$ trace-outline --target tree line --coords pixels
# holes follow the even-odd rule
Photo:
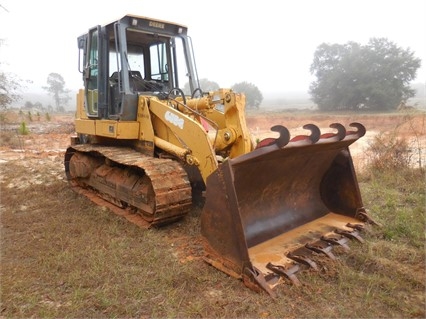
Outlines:
[[[246,98],[246,108],[253,109],[259,109],[260,105],[263,100],[263,95],[260,90],[255,84],[245,81],[233,84],[231,87],[232,90],[238,93],[244,93]],[[200,89],[204,92],[214,91],[220,89],[220,85],[216,82],[204,78],[199,80]],[[189,85],[190,84],[186,83],[183,90],[186,94],[190,94],[189,89]]]
[[[23,90],[24,85],[22,80],[18,79],[15,75],[6,73],[0,70],[0,110],[5,110],[9,105],[22,99],[21,91]],[[42,87],[48,94],[52,96],[55,104],[55,110],[62,113],[65,109],[64,106],[71,98],[69,95],[70,91],[65,86],[65,81],[61,75],[57,73],[50,73],[47,78],[47,85]],[[31,105],[36,106],[41,106],[39,102],[33,103],[28,101],[24,104],[28,107]],[[49,111],[53,111],[51,108]]]
[[[386,38],[372,38],[365,46],[355,42],[348,42],[344,44],[332,44],[322,43],[316,49],[310,71],[316,79],[310,84],[309,93],[313,102],[323,111],[344,110],[368,110],[385,111],[395,109],[410,98],[415,96],[415,90],[410,87],[410,82],[416,79],[417,71],[421,65],[421,59],[415,57],[413,51],[400,47]],[[14,76],[0,71],[0,109],[4,109],[12,103],[20,99],[21,81]],[[63,111],[66,103],[71,99],[69,95],[70,91],[65,88],[65,81],[59,73],[50,73],[47,79],[47,85],[43,87],[54,99],[56,111]],[[246,81],[234,84],[231,88],[236,92],[246,94],[246,108],[259,108],[263,100],[263,94],[256,85]],[[217,90],[221,87],[218,83],[204,78],[199,81],[201,90],[205,92]],[[186,83],[183,89],[186,94],[191,94]]]

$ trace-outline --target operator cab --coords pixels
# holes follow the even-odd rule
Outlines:
[[[104,119],[136,120],[138,96],[143,95],[156,96],[161,99],[167,97],[178,89],[182,90],[183,86],[188,84],[191,92],[199,86],[193,57],[191,39],[187,35],[187,28],[184,26],[162,21],[132,15],[128,15],[120,19],[104,26],[97,26],[78,38],[79,53],[79,69],[83,76],[85,91],[85,109],[89,118]]]

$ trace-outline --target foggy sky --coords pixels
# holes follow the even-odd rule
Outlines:
[[[62,75],[68,88],[76,91],[83,83],[77,68],[78,60],[77,37],[98,24],[104,25],[127,14],[133,14],[166,20],[186,25],[193,41],[199,76],[218,83],[222,87],[229,87],[238,82],[247,81],[256,85],[264,94],[294,92],[307,92],[310,83],[314,80],[309,71],[315,50],[322,43],[344,43],[354,41],[364,45],[373,37],[385,37],[404,49],[409,48],[422,60],[422,68],[418,70],[416,82],[426,83],[426,0],[361,0],[357,1],[329,0],[273,1],[231,1],[217,0],[209,3],[192,0],[164,0],[160,1],[132,0],[111,1],[99,0],[50,1],[46,0],[0,0],[0,39],[4,40],[0,46],[0,59],[2,71],[13,72],[23,79],[35,82],[28,88],[33,91],[45,86],[48,74],[54,72]]]

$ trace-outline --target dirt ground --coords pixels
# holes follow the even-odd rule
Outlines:
[[[31,122],[26,119],[29,134],[25,135],[18,134],[20,126],[23,120],[22,115],[17,113],[8,115],[7,122],[1,124],[0,133],[0,181],[4,180],[5,175],[10,175],[9,167],[23,166],[26,175],[20,175],[19,179],[13,180],[4,187],[15,188],[20,192],[30,188],[34,185],[45,184],[47,180],[64,180],[63,156],[70,140],[70,136],[74,133],[73,114],[53,114],[50,119],[35,119]],[[373,140],[378,134],[393,134],[408,139],[414,151],[420,149],[423,158],[421,163],[425,163],[424,155],[426,151],[426,114],[418,112],[414,113],[368,114],[342,114],[338,115],[311,113],[313,114],[304,114],[295,112],[273,111],[252,111],[247,114],[247,124],[255,138],[260,140],[268,136],[276,136],[275,132],[270,132],[270,127],[279,124],[286,126],[290,131],[292,136],[309,133],[302,126],[308,123],[313,123],[320,127],[322,132],[333,131],[329,127],[330,123],[339,122],[349,129],[349,123],[360,122],[366,127],[367,131],[366,135],[351,146],[351,152],[357,169],[361,169],[366,159],[365,151]],[[202,254],[194,240],[188,240],[188,234],[170,232],[168,242],[182,263],[191,261]],[[217,294],[222,294],[220,287],[216,290],[206,290],[210,299],[217,298]],[[25,212],[31,210],[24,202],[18,210]],[[0,207],[6,208],[0,197]],[[303,306],[307,306],[302,299],[298,300]],[[258,316],[267,317],[267,313],[262,313]],[[316,292],[312,295],[322,295]],[[49,298],[47,302],[52,302]]]
[[[279,124],[289,128],[292,137],[298,135],[309,134],[309,131],[303,130],[304,125],[310,123],[317,125],[323,133],[335,131],[328,126],[336,122],[343,124],[346,128],[350,128],[349,124],[355,122],[363,123],[367,131],[364,137],[355,142],[350,149],[356,168],[361,169],[366,159],[365,152],[378,134],[395,134],[399,137],[406,139],[413,149],[413,156],[412,161],[414,166],[419,163],[419,154],[422,165],[426,162],[426,112],[402,112],[379,114],[326,114],[314,113],[310,114],[304,113],[280,111],[249,111],[246,118],[247,124],[255,140],[261,140],[267,137],[275,137],[279,135],[269,129],[273,126]],[[61,159],[70,141],[70,137],[74,132],[73,113],[61,114],[55,114],[49,120],[43,119],[36,119],[30,122],[26,119],[29,135],[18,134],[20,124],[23,116],[13,112],[7,115],[6,122],[1,125],[2,136],[0,146],[0,163],[15,160],[26,158],[50,159],[52,161]],[[62,170],[62,166],[57,169]]]

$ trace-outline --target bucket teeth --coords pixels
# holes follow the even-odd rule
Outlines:
[[[305,247],[315,252],[323,254],[333,260],[336,260],[336,258],[334,254],[332,252],[332,247],[330,243],[326,241],[322,240],[319,240],[311,244],[309,243],[306,244]]]
[[[334,261],[338,258],[333,254],[332,250],[334,246],[342,247],[345,252],[348,252],[350,249],[347,243],[352,239],[354,239],[362,243],[365,242],[359,234],[364,228],[364,224],[353,224],[349,223],[345,226],[351,230],[337,229],[330,233],[324,234],[319,240],[308,243],[286,254],[286,257],[292,260],[293,264],[284,266],[280,265],[276,265],[270,262],[266,266],[267,269],[271,270],[274,274],[279,275],[288,279],[296,286],[302,285],[296,275],[296,273],[301,270],[298,264],[307,266],[315,271],[319,271],[318,265],[313,261],[315,253],[324,255]]]
[[[360,236],[359,231],[354,229],[355,230],[350,231],[338,229],[337,229],[334,231],[338,234],[342,235],[351,239],[354,239],[361,243],[364,243],[364,239]]]
[[[381,226],[381,225],[370,217],[367,213],[365,209],[365,208],[361,207],[363,208],[358,209],[357,213],[356,214],[356,218],[366,223],[377,226]]]
[[[317,271],[319,270],[319,269],[316,263],[311,259],[310,260],[311,255],[312,257],[313,251],[305,247],[301,247],[287,254],[288,258],[305,265]]]
[[[301,284],[296,275],[300,268],[297,264],[289,268],[284,267],[280,265],[275,265],[269,262],[266,266],[266,268],[281,276],[283,276],[287,278],[296,286],[300,286]]]
[[[264,276],[260,270],[253,266],[254,267],[245,267],[244,270],[245,279],[246,277],[245,283],[248,287],[253,289],[256,290],[256,285],[262,289],[269,294],[272,298],[276,298],[276,296],[275,292],[271,289],[266,280]],[[254,287],[252,281],[255,283]]]
[[[348,227],[359,231],[363,231],[365,228],[366,227],[362,224],[357,224],[349,223],[345,225]]]
[[[330,235],[322,236],[321,239],[333,245],[341,247],[347,252],[350,250],[349,245],[348,247],[347,243],[349,240],[349,238],[343,236],[343,235],[336,234],[334,235]]]

